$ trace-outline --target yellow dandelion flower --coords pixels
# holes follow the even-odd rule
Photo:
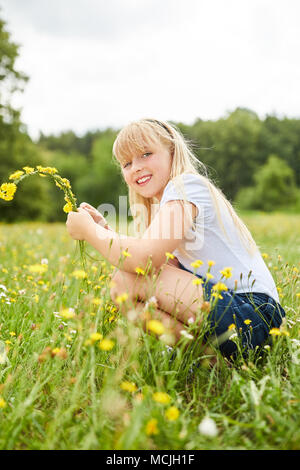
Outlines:
[[[39,172],[48,174],[52,175],[58,172],[58,170],[56,168],[52,167],[44,167],[39,165],[36,167]]]
[[[122,390],[127,391],[131,393],[133,393],[137,391],[137,387],[135,383],[133,382],[125,381],[123,382],[122,382],[120,386]]]
[[[77,279],[85,279],[87,277],[87,273],[85,271],[81,270],[76,270],[70,275],[76,278]]]
[[[211,267],[215,265],[215,261],[211,260],[208,260],[207,263],[209,267]]]
[[[233,323],[229,325],[228,328],[229,331],[235,329],[236,327],[237,326]]]
[[[165,415],[166,419],[170,421],[174,421],[178,418],[180,413],[177,407],[173,406],[171,406],[166,410]]]
[[[161,322],[157,320],[149,320],[146,325],[146,328],[158,335],[162,335],[165,331],[165,329],[162,323],[163,322]]]
[[[93,298],[92,300],[92,304],[97,306],[98,305],[102,305],[103,301],[102,299],[98,298]]]
[[[126,292],[122,294],[118,296],[117,295],[116,302],[119,304],[121,304],[125,302],[128,298],[128,294]]]
[[[3,183],[0,187],[0,198],[5,200],[6,201],[11,201],[13,198],[16,191],[17,187],[15,183]]]
[[[296,297],[299,298],[300,298],[300,292],[298,293],[296,293]]]
[[[62,317],[66,319],[71,319],[75,317],[75,313],[73,308],[65,308],[60,311],[61,318]]]
[[[220,271],[220,272],[222,275],[223,276],[227,279],[231,278],[232,276],[232,269],[234,268],[230,267],[226,267],[221,270]]]
[[[175,256],[171,253],[167,252],[165,254],[168,260],[169,259],[174,259]]]
[[[31,174],[35,171],[34,168],[27,166],[23,167],[23,171],[24,169],[26,174]]]
[[[147,436],[155,435],[159,433],[158,427],[157,426],[158,422],[157,419],[153,418],[147,422],[145,431]]]
[[[105,339],[104,337],[99,343],[99,348],[104,351],[108,351],[112,349],[114,346],[115,342],[109,339]]]
[[[169,404],[171,400],[171,396],[164,392],[155,392],[152,396],[153,400],[161,404]]]
[[[244,322],[244,324],[248,325],[251,324],[252,321],[250,319],[246,319]]]
[[[212,289],[216,292],[218,292],[227,291],[228,289],[228,288],[224,283],[220,282],[219,282],[215,284]]]
[[[269,257],[270,256],[266,253],[262,253],[262,257],[265,259],[268,259]]]
[[[136,267],[135,270],[136,273],[138,274],[145,275],[145,271],[141,268],[140,267]]]
[[[127,250],[123,250],[122,253],[124,257],[131,257],[132,256]]]
[[[15,172],[10,175],[9,178],[11,180],[19,179],[24,173],[22,170],[19,170]]]
[[[192,282],[193,285],[199,285],[203,284],[203,280],[198,278],[199,279],[193,279]]]
[[[48,265],[46,264],[36,264],[29,266],[28,269],[31,273],[40,274],[40,275],[45,273],[48,269]]]
[[[191,266],[195,268],[199,268],[203,263],[203,261],[199,260],[197,260],[189,264],[191,265]]]
[[[73,210],[73,206],[72,206],[71,202],[67,202],[63,207],[63,211],[66,213],[68,213],[72,211]]]
[[[213,279],[214,277],[211,273],[207,272],[206,275],[206,279],[209,280]]]
[[[98,341],[103,339],[103,335],[102,334],[98,332],[95,332],[90,335],[90,340],[93,344],[94,343]]]
[[[279,328],[272,328],[269,332],[269,334],[274,336],[278,336],[282,333],[281,332]]]
[[[12,337],[16,336],[16,333],[14,331],[10,331],[12,332],[9,332],[10,336]]]
[[[6,407],[6,402],[3,398],[3,397],[0,396],[0,408],[2,408],[2,409]]]

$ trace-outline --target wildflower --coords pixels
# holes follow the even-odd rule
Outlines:
[[[9,333],[11,337],[17,336],[15,335],[17,334],[13,331],[12,331]]]
[[[123,381],[120,386],[122,390],[130,392],[131,393],[135,393],[133,392],[137,391],[137,387],[135,383],[133,382]]]
[[[124,302],[128,299],[128,295],[126,292],[122,294],[118,296],[117,295],[116,301],[118,304],[122,304]]]
[[[99,343],[99,348],[104,351],[108,351],[112,349],[114,346],[114,341],[110,340],[111,339],[107,339],[103,338]]]
[[[40,274],[40,275],[45,273],[46,272],[48,268],[47,264],[35,264],[28,267],[28,270],[32,273]]]
[[[214,277],[211,273],[207,272],[206,275],[206,279],[209,280],[213,279]]]
[[[269,332],[269,334],[274,336],[278,336],[282,333],[281,332],[279,328],[272,328]]]
[[[215,265],[215,261],[211,260],[208,260],[207,263],[209,267],[211,267]]]
[[[152,396],[153,400],[161,404],[166,404],[170,403],[171,399],[170,395],[164,392],[155,392]]]
[[[250,319],[246,319],[244,322],[244,324],[248,325],[251,324],[252,321]]]
[[[199,285],[203,284],[203,280],[198,278],[199,279],[193,279],[192,282],[193,285]]]
[[[66,213],[68,213],[72,211],[73,209],[72,203],[71,202],[67,202],[63,207],[63,211]]]
[[[170,259],[174,259],[175,256],[171,253],[167,252],[165,254],[167,258],[167,260]]]
[[[61,318],[62,317],[66,319],[69,319],[74,318],[75,314],[75,312],[73,308],[65,308],[60,311]]]
[[[34,168],[26,166],[24,168],[23,166],[23,171],[24,169],[26,174],[31,174],[35,171]]]
[[[234,330],[236,327],[237,326],[233,323],[229,325],[228,328],[229,332],[231,330]]]
[[[75,270],[71,275],[77,279],[83,279],[87,277],[87,273],[85,271],[81,270]]]
[[[94,343],[102,339],[103,337],[104,336],[100,333],[97,332],[93,333],[90,335],[90,339],[92,343]]]
[[[215,423],[211,418],[207,416],[201,422],[198,427],[199,432],[204,435],[210,437],[216,437],[218,433],[218,431],[217,427]]]
[[[213,286],[212,288],[214,291],[220,293],[218,292],[227,291],[228,289],[227,287],[224,283],[220,282],[219,282],[214,285]]]
[[[36,167],[39,172],[48,174],[52,175],[56,173],[57,173],[58,170],[56,168],[52,167],[44,167],[39,165]]]
[[[5,200],[6,201],[11,201],[13,198],[16,191],[17,187],[15,183],[3,183],[0,187],[0,198]]]
[[[6,402],[0,395],[0,408],[5,408],[6,406]]]
[[[140,267],[136,267],[135,270],[136,273],[138,274],[145,275],[145,271],[141,268]]]
[[[66,359],[67,357],[67,352],[65,348],[61,348],[55,347],[51,352],[51,354],[53,357],[56,356],[62,359]]]
[[[149,306],[153,305],[151,306],[157,307],[158,303],[157,304],[157,300],[155,296],[151,296],[146,302],[145,304],[145,308],[146,310]]]
[[[153,418],[149,420],[146,425],[146,433],[148,436],[153,435],[155,435],[159,433],[159,431],[157,425],[158,422],[157,419]]]
[[[300,298],[300,292],[298,293],[296,293],[296,297],[299,298]]]
[[[219,271],[222,275],[223,276],[227,279],[231,278],[232,276],[232,268],[230,267],[226,267]]]
[[[203,263],[203,261],[199,260],[197,260],[189,264],[191,265],[191,266],[195,268],[199,268]]]
[[[101,305],[103,302],[103,300],[99,298],[95,298],[92,300],[92,304],[95,305]]]
[[[127,250],[123,250],[122,253],[124,257],[131,257],[132,256]]]
[[[179,412],[178,408],[174,406],[171,406],[166,410],[165,415],[166,419],[168,419],[170,421],[174,421],[178,418],[180,413]]]
[[[15,172],[9,176],[9,179],[16,180],[14,179],[19,179],[24,173],[23,171],[19,170]]]
[[[180,333],[181,335],[188,339],[194,339],[193,335],[189,334],[186,330],[181,330]]]
[[[268,259],[269,257],[270,256],[266,253],[262,253],[262,257],[265,259]]]
[[[148,329],[154,333],[158,335],[162,335],[165,331],[165,329],[162,323],[163,322],[161,322],[157,320],[151,320],[147,322],[146,327]]]

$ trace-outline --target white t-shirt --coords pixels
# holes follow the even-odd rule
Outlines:
[[[273,279],[258,249],[253,256],[249,254],[240,237],[226,206],[221,205],[219,213],[225,232],[220,225],[211,193],[203,177],[195,174],[182,174],[169,182],[165,188],[160,203],[160,207],[170,200],[183,200],[182,190],[174,183],[182,181],[186,200],[193,203],[198,209],[198,213],[194,221],[196,226],[190,229],[181,243],[179,248],[184,248],[190,257],[176,249],[173,253],[184,267],[206,278],[208,267],[207,261],[211,260],[215,262],[209,272],[215,277],[210,281],[214,283],[219,281],[224,282],[228,288],[240,293],[247,292],[258,292],[267,294],[279,302],[278,293]],[[232,277],[227,279],[223,277],[219,271],[226,267],[232,267]],[[203,264],[197,269],[191,267],[191,261],[202,260]],[[235,290],[235,281],[237,281],[237,289]]]

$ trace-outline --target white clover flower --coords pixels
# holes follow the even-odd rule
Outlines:
[[[192,317],[190,317],[187,322],[190,324],[193,324],[194,322],[194,318]]]
[[[194,336],[190,334],[185,330],[181,330],[180,333],[181,335],[188,339],[194,339]]]
[[[48,259],[47,258],[43,258],[42,260],[41,258],[41,264],[45,264],[48,265]]]
[[[216,437],[218,433],[218,430],[214,420],[207,416],[201,421],[201,422],[198,427],[199,432],[204,435],[210,437]]]
[[[6,286],[5,286],[1,284],[0,285],[0,289],[3,289],[4,291],[8,291],[7,290]]]

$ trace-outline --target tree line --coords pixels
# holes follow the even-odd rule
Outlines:
[[[196,155],[206,166],[210,177],[237,208],[267,211],[278,210],[300,210],[300,119],[269,115],[262,119],[252,110],[244,108],[238,108],[217,120],[207,120],[197,119],[190,125],[180,122],[173,122],[187,139]],[[61,175],[69,179],[78,201],[86,201],[97,207],[100,203],[112,203],[118,208],[119,195],[127,195],[127,189],[118,166],[112,159],[112,146],[118,130],[110,128],[87,132],[82,136],[76,135],[72,130],[62,132],[58,135],[46,135],[41,132],[37,142],[31,139],[20,116],[20,111],[15,109],[9,104],[14,93],[21,91],[29,78],[15,68],[15,63],[19,53],[19,46],[13,43],[4,21],[0,19],[0,183],[7,181],[8,175],[25,166],[43,165],[56,167]],[[62,193],[45,178],[34,176],[22,182],[22,188],[11,202],[0,201],[0,221],[38,220],[49,221],[57,221],[66,219],[62,209],[64,203]]]

